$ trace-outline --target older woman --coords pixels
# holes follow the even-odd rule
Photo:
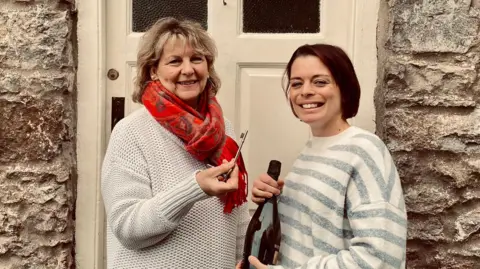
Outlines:
[[[353,269],[360,268],[383,269],[396,269],[405,268],[407,223],[402,186],[394,163],[385,145],[376,135],[349,124],[346,120],[355,116],[358,109],[360,97],[360,87],[352,63],[343,50],[335,46],[322,44],[300,46],[293,54],[287,65],[285,93],[289,101],[294,115],[310,127],[312,136],[295,162],[285,181],[276,182],[267,175],[262,175],[254,181],[252,192],[253,201],[258,203],[274,195],[280,195],[279,210],[281,221],[282,236],[279,265],[269,266],[262,264],[254,257],[250,257],[251,265],[257,269],[272,268],[278,269],[295,268],[307,269],[312,268],[326,269],[331,268]]]
[[[198,24],[188,21],[181,21],[171,18],[165,18],[160,20],[146,32],[141,42],[137,62],[136,92],[132,95],[134,101],[142,103],[143,107],[134,112],[118,123],[112,132],[102,169],[102,191],[107,217],[107,267],[112,269],[153,268],[233,268],[243,252],[243,238],[249,219],[246,197],[247,174],[241,157],[235,165],[232,160],[238,148],[231,123],[222,116],[222,110],[215,97],[220,87],[220,81],[214,67],[216,49],[213,41]],[[224,179],[219,176],[233,168],[230,178]]]

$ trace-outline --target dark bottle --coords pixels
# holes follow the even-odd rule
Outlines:
[[[250,221],[246,234],[242,264],[242,269],[251,269],[248,259],[250,255],[257,257],[263,264],[270,265],[276,265],[281,237],[281,232],[280,221],[277,206],[277,197],[273,196],[259,205]],[[271,160],[268,169],[267,174],[275,180],[278,180],[281,169],[281,163],[275,160]]]

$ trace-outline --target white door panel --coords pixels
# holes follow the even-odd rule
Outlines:
[[[267,68],[259,66],[242,65],[239,69],[239,84],[237,97],[238,103],[236,107],[239,108],[236,119],[238,132],[248,129],[249,131],[247,139],[242,150],[249,173],[251,184],[259,173],[263,173],[267,170],[270,159],[276,159],[282,161],[282,169],[281,178],[285,177],[289,170],[293,162],[303,146],[309,135],[309,128],[303,123],[293,116],[289,105],[284,96],[278,82],[282,77],[284,70],[284,66],[271,67]],[[254,208],[253,203],[250,208]]]

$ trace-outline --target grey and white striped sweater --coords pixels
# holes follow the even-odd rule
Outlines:
[[[293,166],[291,172],[287,175],[284,189],[280,197],[279,210],[281,219],[282,239],[280,250],[280,265],[268,267],[273,269],[288,268],[330,268],[353,268],[394,269],[405,268],[407,220],[401,183],[395,165],[384,143],[375,135],[356,127],[351,127],[336,136],[310,139]]]

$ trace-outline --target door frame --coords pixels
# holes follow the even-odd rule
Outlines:
[[[106,15],[106,0],[75,0],[78,17],[77,24],[78,52],[77,89],[77,192],[75,230],[75,258],[76,268],[104,269],[104,234],[103,230],[104,212],[100,191],[100,175],[105,146],[105,122],[106,78]]]
[[[78,14],[77,28],[78,46],[77,101],[77,190],[75,232],[75,257],[77,268],[104,269],[105,246],[103,226],[105,215],[100,190],[100,172],[106,144],[105,138],[106,92],[106,0],[83,0],[75,1]],[[373,95],[376,86],[377,68],[376,35],[379,6],[380,0],[358,0],[354,2],[355,16],[354,20],[353,53],[352,58],[362,88],[372,88],[371,94],[362,100],[361,107],[367,108],[372,118],[360,120],[366,125],[358,125],[373,132],[375,127],[374,121],[375,113]],[[240,4],[242,0],[235,0]]]

